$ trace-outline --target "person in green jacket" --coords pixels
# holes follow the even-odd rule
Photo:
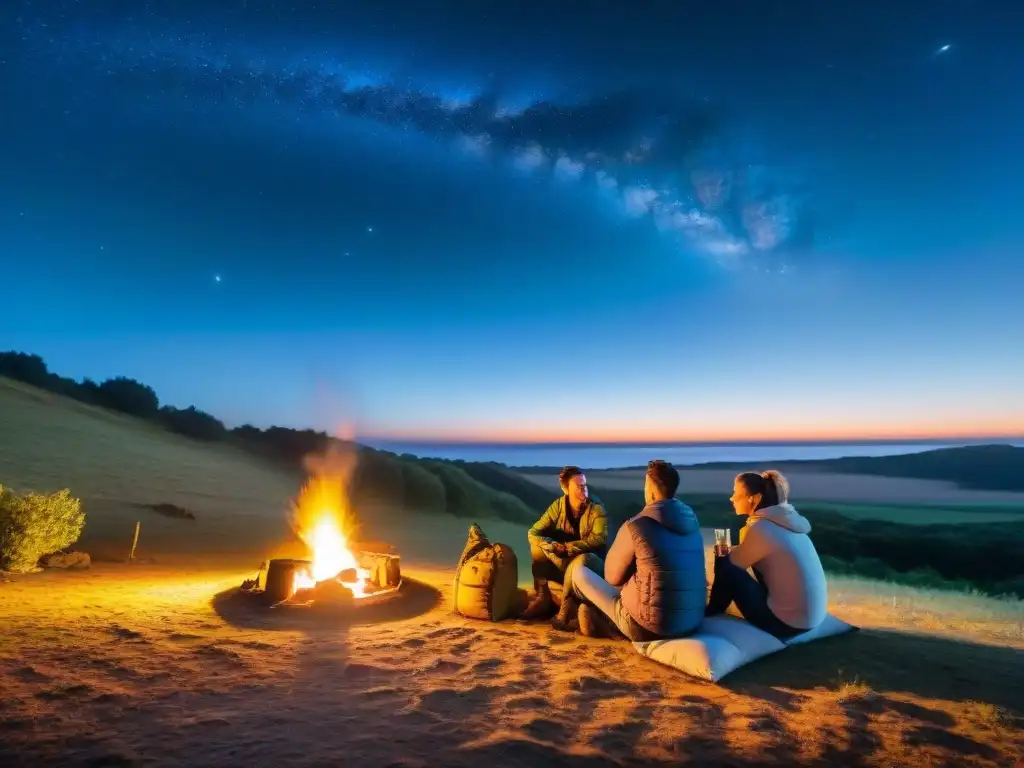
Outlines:
[[[607,516],[601,501],[590,496],[585,474],[578,466],[565,466],[558,475],[563,495],[554,501],[528,532],[535,593],[521,617],[528,619],[548,618],[554,611],[554,602],[549,585],[550,580],[563,584],[563,595],[569,585],[564,584],[565,575],[570,564],[580,557],[592,569],[601,572],[608,538]],[[556,621],[564,625],[574,617],[559,615]]]

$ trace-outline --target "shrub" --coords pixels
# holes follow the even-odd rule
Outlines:
[[[159,407],[159,400],[155,391],[149,386],[135,380],[124,377],[117,377],[103,381],[98,388],[98,393],[103,403],[109,407],[127,414],[139,417],[150,418],[157,414]]]
[[[159,421],[170,431],[199,440],[214,441],[222,439],[227,433],[223,423],[208,413],[191,406],[184,409],[180,409],[170,406],[163,406],[159,412]]]
[[[18,352],[10,351],[0,353],[0,376],[5,376],[29,384],[45,388],[48,383],[50,375],[45,361],[38,355],[31,355]]]
[[[85,517],[79,500],[71,495],[69,490],[65,489],[52,494],[29,493],[19,496],[0,485],[0,569],[21,572],[33,570],[42,556],[58,551],[74,543],[79,537],[83,528]]]

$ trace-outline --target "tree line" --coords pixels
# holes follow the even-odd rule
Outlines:
[[[97,383],[88,379],[78,381],[50,372],[41,356],[17,352],[0,352],[0,375],[68,397],[156,423],[170,431],[196,440],[228,442],[274,463],[300,471],[306,457],[323,453],[334,443],[359,452],[351,490],[355,504],[378,503],[430,514],[447,514],[465,518],[496,518],[529,525],[552,500],[552,493],[501,464],[416,458],[340,441],[321,431],[246,425],[230,429],[212,415],[194,407],[180,408],[161,404],[154,388],[133,379],[118,376]],[[1024,523],[915,526],[884,521],[854,520],[820,503],[801,507],[815,526],[811,536],[832,573],[849,573],[924,586],[947,587],[968,584],[992,593],[1024,595],[1024,573],[1018,553],[1024,550]],[[683,489],[682,498],[693,506],[705,528],[729,526],[736,522],[725,491],[720,495],[688,496]],[[642,492],[594,488],[606,507],[612,531],[642,507]]]
[[[0,375],[85,403],[118,412],[157,424],[170,431],[192,439],[209,442],[226,442],[291,469],[300,470],[306,457],[322,454],[333,445],[359,452],[350,490],[356,504],[379,503],[429,513],[441,513],[471,518],[497,518],[525,524],[531,523],[540,513],[507,489],[492,487],[473,476],[456,463],[395,454],[339,440],[322,431],[271,426],[263,429],[247,424],[231,429],[215,416],[193,406],[182,408],[161,404],[155,389],[142,382],[121,375],[98,382],[86,378],[79,381],[51,372],[40,355],[11,351],[0,353]]]

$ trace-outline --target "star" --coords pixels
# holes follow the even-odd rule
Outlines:
[[[367,226],[366,231],[369,233],[373,233],[374,230],[372,226]]]
[[[218,284],[222,282],[222,278],[219,274],[214,276],[214,279],[215,283],[219,283]]]
[[[940,54],[948,52],[951,48],[951,44],[944,44],[937,50],[937,54]]]

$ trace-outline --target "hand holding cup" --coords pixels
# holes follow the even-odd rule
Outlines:
[[[731,549],[730,542],[731,537],[730,532],[726,529],[718,529],[714,529],[715,539],[714,552],[716,557],[724,557],[728,555]]]

